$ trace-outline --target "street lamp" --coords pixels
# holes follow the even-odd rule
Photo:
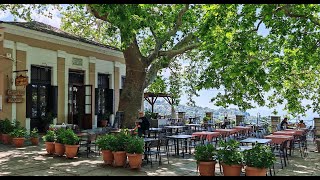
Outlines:
[[[257,120],[256,124],[258,127],[259,122],[260,114],[258,111],[257,116]]]

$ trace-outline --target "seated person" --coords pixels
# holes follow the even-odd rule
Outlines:
[[[288,125],[287,118],[284,118],[280,124],[280,129],[282,130],[286,129]]]
[[[306,128],[306,126],[304,122],[302,121],[304,120],[300,120],[297,126],[299,128]]]
[[[224,129],[228,126],[226,125],[230,125],[230,122],[227,118],[226,116],[223,123],[221,126],[222,129]]]
[[[141,125],[141,121],[139,120],[137,121],[135,121],[135,126],[133,130],[132,129],[132,134],[135,135],[137,135],[141,137],[142,136]]]
[[[141,122],[140,126],[141,124],[141,129],[142,135],[143,133],[146,138],[147,132],[148,130],[149,132],[150,124],[150,123],[148,119],[144,116],[142,117],[139,118],[139,119]]]

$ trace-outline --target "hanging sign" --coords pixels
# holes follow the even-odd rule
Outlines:
[[[20,90],[7,90],[7,95],[10,96],[23,96],[25,92],[26,91]]]
[[[23,98],[21,97],[8,97],[7,102],[10,103],[22,103],[23,102]]]
[[[17,86],[27,86],[28,84],[28,77],[27,76],[19,75],[20,76],[16,77],[15,84]]]

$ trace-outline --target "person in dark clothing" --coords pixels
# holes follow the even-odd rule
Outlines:
[[[288,125],[287,118],[284,118],[280,124],[280,126],[281,130],[282,130],[286,129]]]
[[[144,116],[142,117],[140,117],[139,120],[141,120],[140,126],[142,127],[140,128],[142,132],[143,135],[144,133],[145,137],[147,135],[147,131],[148,131],[150,127],[150,123],[148,119]]]
[[[297,126],[299,128],[306,128],[306,124],[302,121],[304,120],[300,120]]]
[[[228,126],[226,125],[230,125],[230,122],[227,118],[226,116],[224,119],[223,125],[222,123],[221,128],[224,129]]]

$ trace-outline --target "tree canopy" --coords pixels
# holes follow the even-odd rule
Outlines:
[[[192,103],[192,95],[196,94],[197,90],[214,88],[227,90],[225,94],[220,93],[211,100],[219,106],[226,106],[233,103],[244,110],[253,108],[253,101],[260,106],[266,105],[271,108],[283,103],[288,111],[293,114],[303,114],[306,110],[311,108],[316,112],[320,112],[320,99],[318,91],[320,86],[319,77],[319,18],[320,6],[313,4],[207,4],[203,5],[165,4],[91,4],[87,5],[73,5],[60,9],[63,15],[62,28],[67,31],[110,45],[119,47],[125,54],[127,66],[137,68],[138,63],[140,70],[146,69],[146,75],[144,79],[143,89],[152,83],[161,69],[174,67],[183,60],[184,64],[181,76],[185,77],[184,85],[188,87],[187,91]],[[137,61],[129,65],[130,60],[126,54],[129,49],[134,51],[137,56]],[[18,15],[16,6],[0,6],[1,9],[8,9]],[[265,34],[261,34],[262,25],[268,30]],[[303,104],[302,100],[311,100],[312,104]],[[180,90],[181,86],[175,87],[173,82],[171,88]],[[19,9],[25,7],[20,4]],[[24,13],[24,18],[29,14]]]

